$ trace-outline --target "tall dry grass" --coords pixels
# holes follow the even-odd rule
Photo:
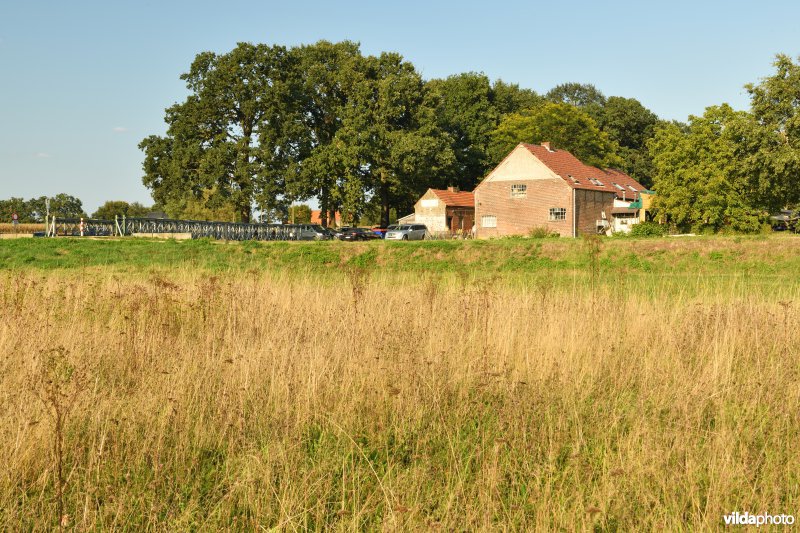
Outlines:
[[[191,271],[129,275],[87,270],[72,274],[0,274],[0,491],[0,528],[7,530],[53,529],[59,524],[52,410],[41,399],[41,368],[52,350],[59,350],[83,384],[63,424],[64,526],[80,529],[357,529],[666,530],[718,528],[725,512],[796,513],[800,499],[800,341],[797,286],[787,286],[769,297],[742,288],[662,294],[656,279],[648,297],[615,284],[588,287],[588,280],[561,287],[545,280],[511,286],[497,277],[478,282],[433,276],[405,282],[361,270],[328,284],[310,276],[224,275],[217,277]]]
[[[0,223],[0,234],[29,233],[42,232],[46,230],[46,227],[44,223],[22,223],[15,225],[11,223]]]

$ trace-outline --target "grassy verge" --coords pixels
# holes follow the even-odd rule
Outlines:
[[[723,514],[733,511],[795,513],[800,505],[800,457],[795,452],[800,406],[800,297],[794,239],[607,241],[593,260],[583,242],[518,240],[466,243],[382,243],[234,244],[72,240],[0,245],[5,267],[0,273],[0,437],[0,530],[54,529],[60,521],[77,529],[374,529],[707,530],[721,527]],[[46,393],[56,382],[69,404],[60,433]],[[62,442],[63,484],[58,482],[55,442]],[[447,256],[454,269],[430,267]],[[537,268],[520,260],[536,251]],[[64,516],[59,516],[58,487],[63,489]],[[16,263],[26,253],[36,261]]]

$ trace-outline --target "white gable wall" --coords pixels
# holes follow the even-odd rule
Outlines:
[[[522,145],[518,145],[481,183],[496,181],[546,180],[555,180],[564,181],[559,176],[543,163],[526,148]]]
[[[444,232],[448,230],[446,220],[446,206],[432,190],[430,188],[418,201],[415,205],[415,217],[414,222],[424,224],[430,233]]]

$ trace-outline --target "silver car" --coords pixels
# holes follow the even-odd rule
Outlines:
[[[404,224],[402,225],[394,225],[387,228],[385,239],[388,240],[423,240],[427,232],[427,227],[422,224]]]

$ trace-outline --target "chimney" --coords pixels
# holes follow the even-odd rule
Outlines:
[[[453,192],[455,193],[460,191],[459,187],[457,186],[448,186],[447,188],[448,192]]]
[[[542,142],[541,144],[544,148],[550,152],[551,152],[555,151],[551,148],[550,142]]]

